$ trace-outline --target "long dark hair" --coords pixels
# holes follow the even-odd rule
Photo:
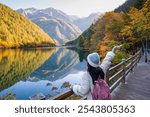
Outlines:
[[[103,70],[99,67],[95,67],[97,68],[91,66],[88,62],[87,64],[88,68],[87,70],[92,78],[93,83],[94,85],[95,80],[97,80],[100,75],[102,80],[103,78],[104,80],[104,74]]]

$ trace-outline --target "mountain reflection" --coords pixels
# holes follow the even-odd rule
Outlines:
[[[53,81],[61,78],[62,77],[63,77],[68,74],[73,67],[80,63],[79,56],[79,55],[76,51],[68,49],[58,48],[57,48],[55,52],[41,67],[31,74],[28,80],[30,80],[31,81],[30,79],[32,78],[32,81],[36,81],[38,80],[36,79],[42,80],[46,80]]]
[[[80,74],[86,69],[86,64],[85,59],[86,53],[80,51],[76,49],[56,48],[52,48],[54,49],[43,49],[21,50],[1,50],[0,53],[0,97],[5,96],[7,96],[7,94],[14,94],[16,97],[16,99],[29,99],[29,96],[36,94],[40,92],[44,94],[45,95],[49,95],[53,96],[65,90],[70,82],[74,82],[78,79],[80,78]]]
[[[55,49],[46,50],[42,50],[38,49],[39,50],[1,50],[0,53],[0,91],[11,86],[17,82],[23,79],[29,75],[39,67],[52,55],[55,50]]]

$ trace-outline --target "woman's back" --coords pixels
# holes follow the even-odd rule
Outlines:
[[[111,62],[115,55],[114,52],[117,47],[117,46],[113,48],[112,51],[108,52],[101,65],[100,64],[100,58],[98,54],[96,53],[89,54],[87,58],[88,65],[88,69],[87,70],[82,77],[82,78],[79,84],[73,85],[72,87],[73,91],[76,95],[80,95],[81,96],[85,99],[92,100],[92,96],[91,93],[93,90],[94,85],[94,81],[99,77],[99,74],[104,80],[104,77],[108,68],[110,67]]]

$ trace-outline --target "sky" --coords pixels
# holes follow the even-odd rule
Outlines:
[[[103,13],[107,11],[111,11],[118,7],[118,6],[122,4],[127,0],[0,0],[0,3],[2,3],[14,9],[15,10],[21,8],[29,8],[33,7],[35,8],[42,9],[50,7],[61,10],[69,15],[76,15],[80,17],[84,17],[90,15],[91,13],[95,13],[98,12]]]

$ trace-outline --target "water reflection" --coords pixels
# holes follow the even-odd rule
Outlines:
[[[54,54],[53,52],[53,55],[46,61],[44,65],[43,65],[33,73],[30,76],[30,78],[36,78],[35,80],[31,80],[33,81],[37,80],[37,78],[40,80],[47,80],[51,81],[58,80],[58,79],[63,77],[66,76],[71,69],[80,62],[78,53],[73,50],[60,48],[58,50],[57,48]],[[80,68],[82,68],[82,66],[78,67]],[[76,69],[79,70],[78,68]]]
[[[17,82],[23,79],[33,72],[34,71],[44,63],[52,54],[55,50],[56,49],[53,49],[49,50],[15,50],[1,50],[0,53],[0,91],[11,86]]]
[[[86,63],[84,59],[87,53],[79,51],[75,49],[53,48],[55,49],[49,49],[27,50],[1,50],[0,53],[0,96],[7,95],[5,94],[12,93],[16,95],[16,99],[28,99],[28,97],[34,94],[41,92],[46,95],[50,95],[53,96],[65,90],[66,87],[61,86],[66,82],[76,82],[80,77],[83,72],[86,68]],[[47,84],[51,84],[52,85],[47,85]]]

